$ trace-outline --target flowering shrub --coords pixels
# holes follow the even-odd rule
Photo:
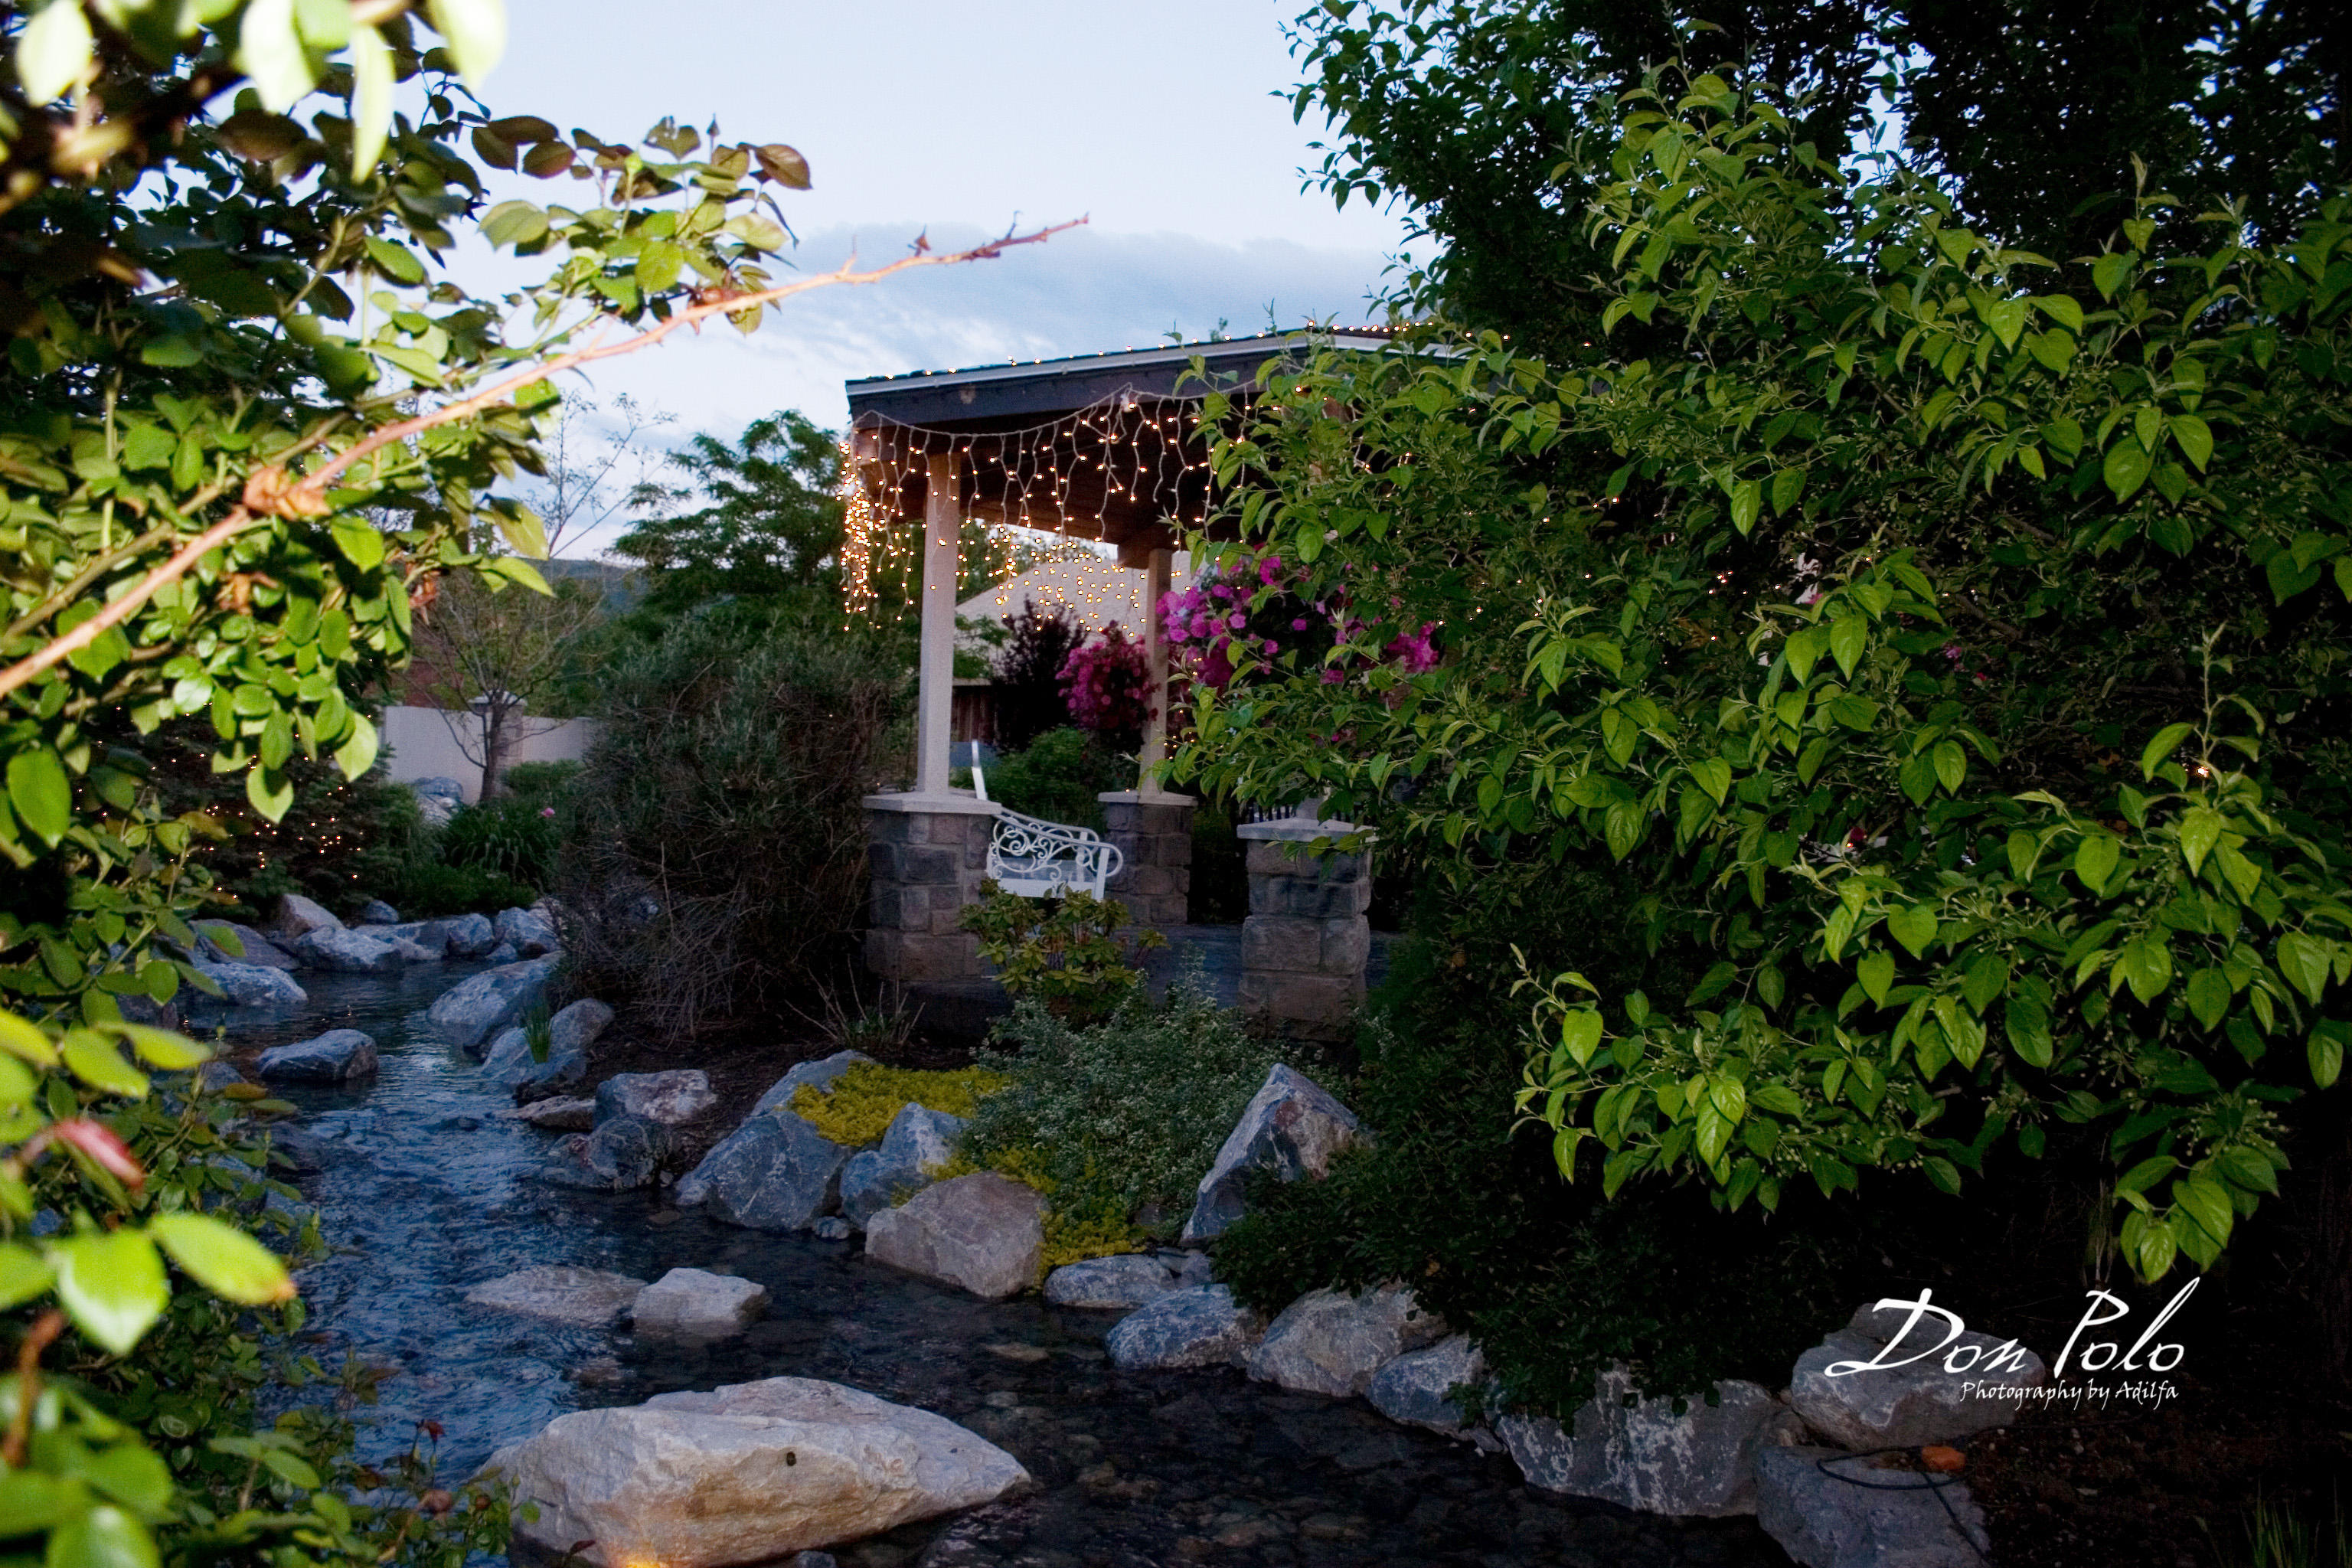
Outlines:
[[[1060,669],[1059,679],[1072,722],[1081,729],[1136,744],[1153,710],[1146,645],[1129,638],[1117,622],[1107,624],[1099,639],[1082,644],[1070,654]]]
[[[1159,607],[1166,637],[1178,661],[1192,678],[1221,692],[1243,671],[1285,660],[1300,670],[1321,665],[1320,682],[1335,686],[1372,662],[1359,653],[1334,664],[1329,656],[1341,640],[1360,640],[1367,628],[1362,619],[1350,615],[1345,587],[1328,588],[1311,601],[1303,590],[1305,573],[1286,567],[1282,555],[1269,554],[1206,566],[1190,588],[1163,595]],[[1434,622],[1427,622],[1386,642],[1381,655],[1411,675],[1425,671],[1437,664]]]

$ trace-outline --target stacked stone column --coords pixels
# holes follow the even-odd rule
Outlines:
[[[1351,834],[1353,824],[1293,820],[1244,824],[1237,833],[1245,843],[1250,912],[1244,924],[1240,1003],[1244,1013],[1264,1016],[1289,1034],[1316,1038],[1340,1038],[1365,994],[1365,970],[1370,952],[1370,853],[1314,852],[1308,841]]]
[[[869,925],[864,941],[866,966],[880,978],[902,984],[976,978],[982,973],[976,937],[957,928],[961,909],[979,900],[987,851],[997,821],[992,806],[956,797],[879,796],[866,797],[870,877]]]
[[[1124,866],[1107,884],[1107,896],[1124,903],[1133,924],[1158,929],[1188,923],[1194,801],[1186,795],[1142,795],[1130,791],[1100,794],[1106,822],[1105,838],[1122,852]]]

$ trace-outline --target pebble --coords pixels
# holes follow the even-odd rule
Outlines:
[[[1041,1363],[1048,1359],[1052,1352],[1044,1347],[1016,1342],[994,1342],[982,1347],[990,1353],[1009,1361],[1026,1363]]]

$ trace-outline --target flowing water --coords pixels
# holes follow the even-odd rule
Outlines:
[[[244,1014],[228,1026],[232,1046],[278,1044],[346,1026],[377,1040],[380,1073],[348,1089],[286,1088],[318,1150],[318,1170],[300,1180],[338,1253],[303,1274],[311,1350],[331,1365],[347,1350],[392,1369],[376,1405],[358,1411],[367,1458],[404,1449],[418,1420],[441,1424],[446,1475],[467,1475],[493,1450],[572,1409],[634,1403],[658,1392],[788,1374],[828,1379],[944,1414],[1015,1454],[1040,1484],[1026,1497],[836,1550],[846,1568],[1095,1568],[1203,1562],[1237,1564],[1742,1565],[1788,1563],[1749,1520],[1671,1521],[1530,1492],[1508,1459],[1389,1423],[1360,1403],[1282,1394],[1229,1371],[1129,1373],[1110,1368],[1099,1342],[1117,1315],[979,1300],[866,1263],[854,1243],[746,1233],[672,1210],[656,1194],[587,1194],[539,1184],[530,1175],[553,1136],[492,1115],[509,1100],[467,1058],[433,1038],[422,1009],[478,965],[423,964],[389,978],[304,974],[310,1004],[275,1018]],[[770,1290],[768,1316],[738,1341],[685,1350],[469,1306],[467,1287],[531,1264],[579,1264],[652,1279],[679,1265],[741,1275]]]

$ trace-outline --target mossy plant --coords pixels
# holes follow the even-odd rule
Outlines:
[[[854,1148],[878,1142],[900,1110],[911,1102],[957,1117],[971,1117],[982,1100],[1009,1086],[1011,1079],[1003,1074],[979,1068],[930,1071],[891,1068],[870,1062],[851,1065],[827,1086],[803,1085],[795,1091],[790,1106],[831,1142]]]

